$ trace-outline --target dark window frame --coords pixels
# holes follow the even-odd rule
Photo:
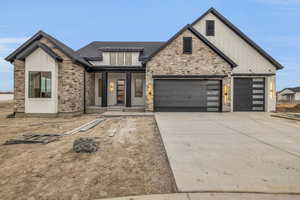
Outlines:
[[[215,21],[213,20],[206,20],[206,36],[215,36]]]
[[[186,54],[192,54],[193,45],[192,38],[192,37],[183,37],[183,53]]]
[[[28,98],[33,99],[50,99],[52,96],[52,72],[50,71],[29,71],[28,74]],[[34,88],[31,81],[33,80],[31,74],[35,74],[33,73],[38,74],[38,84],[39,88]],[[42,88],[42,77],[48,77],[47,76],[51,77],[50,78],[50,86],[48,86],[48,83],[46,79],[45,83],[45,90],[43,93]],[[34,89],[38,90],[35,94]],[[46,75],[44,74],[48,74],[49,75]],[[47,91],[50,90],[50,92]]]

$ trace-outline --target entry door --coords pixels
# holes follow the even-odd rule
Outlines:
[[[123,79],[118,79],[117,82],[117,104],[124,104],[125,102],[125,80]]]
[[[264,111],[264,99],[265,89],[264,78],[234,78],[234,92],[233,105],[234,111]]]

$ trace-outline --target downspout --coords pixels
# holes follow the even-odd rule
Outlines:
[[[84,68],[84,114],[86,114],[86,71]]]

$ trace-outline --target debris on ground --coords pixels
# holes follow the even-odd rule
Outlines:
[[[73,144],[73,150],[78,153],[92,153],[97,151],[98,149],[98,144],[94,139],[90,138],[79,138],[75,140]]]
[[[61,135],[59,134],[28,134],[26,135],[22,135],[22,136],[15,139],[10,139],[5,142],[4,145],[21,144],[31,144],[36,143],[47,144],[54,141],[58,140]]]
[[[277,104],[276,107],[276,112],[287,112],[300,113],[300,104]]]
[[[67,132],[63,134],[64,136],[68,135],[72,135],[79,132],[84,132],[96,126],[100,123],[106,119],[100,118],[98,119],[96,119],[89,122],[79,127]]]

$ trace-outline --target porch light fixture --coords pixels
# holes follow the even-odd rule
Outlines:
[[[274,84],[275,86],[274,81],[275,80],[271,80],[270,82],[270,86],[269,95],[271,99],[274,99],[275,97],[275,87]]]
[[[227,104],[228,102],[228,96],[229,86],[226,84],[225,84],[223,89],[224,93],[223,91],[224,100],[224,104]]]
[[[112,93],[114,90],[114,82],[112,81],[110,81],[109,85],[109,89]]]

